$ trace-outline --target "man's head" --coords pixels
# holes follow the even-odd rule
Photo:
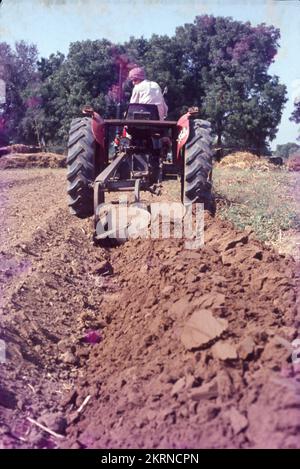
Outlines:
[[[130,71],[128,76],[134,85],[140,83],[141,81],[145,80],[146,77],[144,69],[140,67],[136,67],[131,70]]]

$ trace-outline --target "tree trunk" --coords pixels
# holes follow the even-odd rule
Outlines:
[[[41,146],[40,140],[40,136],[38,126],[37,120],[35,118],[34,120],[35,126],[35,130],[37,138],[37,142],[39,147]]]
[[[219,162],[220,162],[223,156],[222,139],[222,132],[221,127],[222,126],[218,125],[217,134],[217,149],[215,155],[215,159]]]

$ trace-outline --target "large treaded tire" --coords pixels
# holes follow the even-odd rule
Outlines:
[[[213,211],[212,182],[212,147],[211,126],[210,122],[198,119],[190,120],[190,133],[189,138],[185,146],[184,156],[183,171],[181,185],[181,195],[183,205],[189,205],[195,203],[203,203],[206,210]]]
[[[82,118],[77,118],[72,120],[69,134],[67,164],[67,177],[68,185],[67,189],[68,197],[68,205],[71,213],[80,218],[86,218],[94,214],[93,197],[93,191],[92,184],[96,177],[95,159],[96,149],[96,143],[92,131],[92,120],[88,117]]]

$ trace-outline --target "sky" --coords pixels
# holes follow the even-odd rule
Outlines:
[[[153,33],[173,35],[177,26],[193,22],[196,15],[211,14],[215,16],[228,16],[241,21],[250,21],[253,26],[261,23],[272,24],[281,30],[281,39],[279,52],[269,70],[270,74],[276,74],[287,87],[288,98],[276,138],[272,143],[273,150],[279,144],[295,141],[300,132],[299,126],[289,121],[294,105],[294,100],[300,93],[300,63],[299,56],[300,34],[300,0],[106,0],[0,0],[0,40],[13,45],[15,41],[24,40],[37,45],[40,55],[46,57],[57,51],[67,54],[70,42],[88,39],[94,40],[104,38],[116,43],[126,41],[130,36],[150,38]]]

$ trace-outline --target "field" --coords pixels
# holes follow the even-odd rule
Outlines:
[[[238,229],[252,228],[259,239],[275,247],[281,252],[298,256],[297,242],[299,241],[300,219],[300,194],[299,189],[300,177],[298,172],[290,172],[284,169],[261,171],[254,169],[240,169],[221,167],[216,167],[214,171],[214,184],[217,202],[219,207],[218,212],[220,218],[230,220]]]
[[[290,256],[279,254],[280,240],[288,239],[288,250],[294,254],[291,241],[298,227],[296,203],[290,194],[297,176],[283,171],[259,172],[216,168],[214,177],[217,199],[217,212],[215,218],[205,213],[205,243],[202,249],[188,250],[181,239],[136,239],[114,248],[95,246],[92,241],[92,221],[73,218],[66,208],[66,169],[33,168],[0,170],[1,260],[1,316],[0,439],[3,448],[173,448],[299,448],[299,367],[292,360],[292,342],[298,335],[297,285],[299,281],[297,262]],[[179,184],[174,180],[164,186],[160,200],[179,199]]]

